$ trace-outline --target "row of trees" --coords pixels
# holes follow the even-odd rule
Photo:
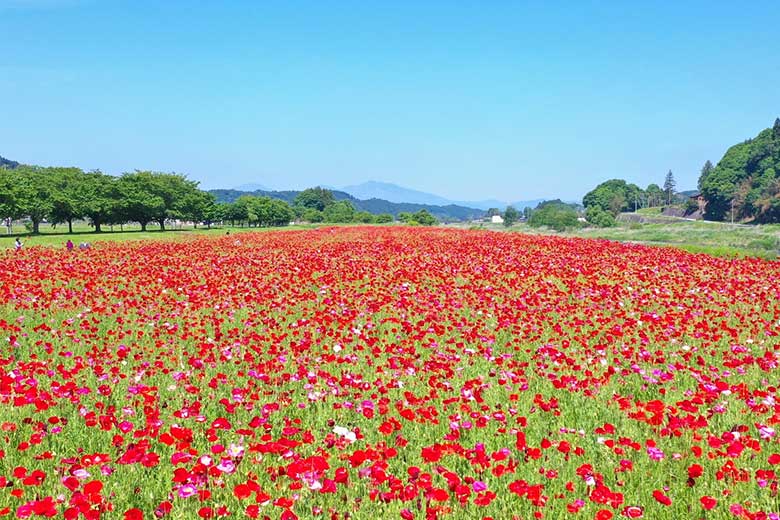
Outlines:
[[[635,211],[640,208],[684,203],[688,200],[675,192],[676,182],[671,169],[665,176],[663,188],[654,183],[649,184],[645,190],[634,184],[621,179],[611,179],[600,184],[584,196],[583,203],[586,218],[589,223],[602,227],[615,226],[615,218],[620,212]]]
[[[103,226],[137,222],[145,232],[149,223],[157,223],[163,231],[167,220],[179,220],[207,223],[229,221],[234,225],[265,226],[284,226],[295,220],[311,222],[342,223],[387,223],[395,221],[391,214],[374,215],[364,211],[357,211],[349,201],[335,201],[332,191],[317,187],[301,191],[291,205],[284,201],[267,197],[243,196],[231,203],[216,203],[213,195],[198,189],[198,183],[178,174],[138,171],[115,177],[97,171],[85,172],[77,168],[38,167],[21,165],[13,168],[0,167],[0,219],[29,219],[32,233],[39,233],[40,223],[67,224],[69,233],[73,233],[73,222],[87,219],[98,233]],[[398,217],[403,222],[424,225],[433,225],[438,221],[428,211],[422,210],[415,213],[401,213]]]
[[[198,189],[198,183],[178,174],[137,171],[117,177],[104,174],[98,171],[86,172],[76,168],[39,167],[22,165],[12,169],[0,168],[0,219],[30,219],[33,233],[38,233],[40,223],[46,221],[56,224],[68,224],[68,230],[72,233],[73,222],[79,220],[89,220],[98,233],[104,225],[138,222],[144,230],[150,222],[157,222],[163,230],[167,220],[176,219],[198,222],[207,221],[212,218],[215,206],[214,199],[211,195]]]

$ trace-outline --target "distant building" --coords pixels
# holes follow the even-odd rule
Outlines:
[[[699,192],[692,194],[689,198],[693,201],[697,203],[700,212],[703,213],[706,205],[706,202],[703,195]]]
[[[491,223],[496,224],[503,224],[504,220],[500,215],[493,215],[491,218]]]

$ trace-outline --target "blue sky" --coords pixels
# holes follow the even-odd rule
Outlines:
[[[0,155],[27,163],[77,166],[115,174],[136,169],[182,172],[206,188],[229,187],[251,182],[275,188],[302,188],[318,184],[341,186],[373,179],[391,182],[457,199],[527,199],[539,197],[577,199],[599,182],[616,176],[639,184],[660,183],[671,168],[681,189],[694,187],[704,160],[718,161],[728,147],[771,125],[780,112],[780,4],[776,1],[597,2],[423,1],[228,1],[220,2],[76,0],[0,0]]]

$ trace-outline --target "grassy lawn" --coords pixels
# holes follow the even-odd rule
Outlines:
[[[558,234],[575,237],[596,238],[663,246],[672,246],[694,253],[703,253],[715,256],[756,257],[771,259],[777,259],[780,248],[780,225],[733,225],[726,223],[691,221],[676,219],[667,223],[621,224],[612,228],[586,228],[559,233],[546,229],[532,228],[524,224],[513,226],[512,230],[529,233]]]
[[[105,226],[103,232],[95,233],[90,226],[83,224],[74,225],[74,233],[68,234],[66,226],[61,225],[56,228],[42,224],[40,228],[41,234],[35,235],[21,232],[25,229],[20,226],[14,227],[15,234],[9,235],[0,235],[0,250],[14,247],[14,241],[18,235],[26,247],[43,246],[65,247],[65,243],[69,238],[77,246],[82,242],[93,244],[100,242],[113,242],[135,240],[178,240],[207,235],[215,236],[222,235],[230,231],[231,234],[272,229],[307,229],[312,226],[290,226],[283,228],[213,227],[209,229],[202,227],[195,229],[191,226],[185,226],[181,228],[168,228],[163,233],[157,226],[149,225],[146,231],[141,231],[140,226],[136,225],[114,226],[113,232],[109,226]]]

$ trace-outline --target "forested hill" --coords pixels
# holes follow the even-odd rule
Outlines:
[[[411,203],[395,203],[380,199],[360,200],[344,192],[335,190],[331,192],[337,201],[344,200],[350,201],[357,211],[366,211],[373,214],[389,213],[395,216],[403,212],[413,213],[424,209],[441,220],[446,221],[451,220],[466,221],[484,216],[485,212],[479,209],[456,205],[441,206]],[[208,191],[216,197],[217,202],[233,202],[243,195],[264,196],[283,200],[291,204],[300,191],[287,190],[283,191],[270,191],[264,190],[244,191],[229,189],[217,189]]]
[[[0,157],[0,168],[7,168],[11,169],[15,168],[19,166],[18,162],[7,159],[1,156]]]
[[[762,222],[780,222],[780,119],[776,119],[773,127],[763,130],[754,138],[733,146],[727,151],[715,168],[703,170],[699,182],[706,204],[705,218],[712,220],[724,220],[730,218],[733,209],[735,219]]]

